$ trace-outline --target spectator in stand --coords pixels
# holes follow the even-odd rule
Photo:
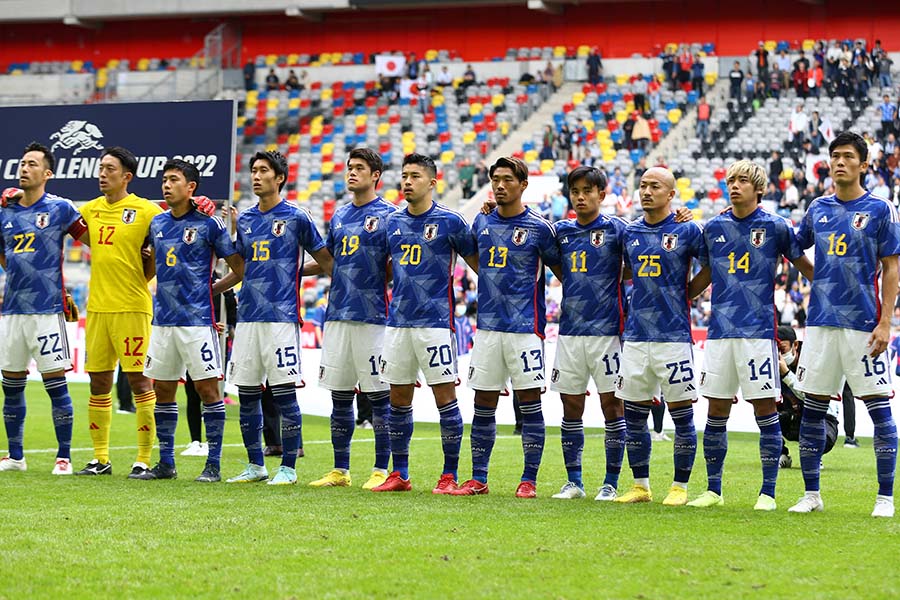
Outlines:
[[[596,85],[602,81],[602,76],[603,68],[601,55],[599,50],[597,47],[593,47],[587,59],[588,79],[592,85]]]
[[[705,73],[705,65],[700,59],[699,55],[696,55],[693,60],[691,71],[691,81],[692,89],[698,93],[698,95],[703,95],[704,91]]]
[[[781,50],[777,58],[776,63],[782,78],[781,83],[781,89],[786,90],[790,87],[790,80],[792,68],[792,63],[789,56],[785,50]]]
[[[551,61],[548,61],[544,69],[541,73],[541,82],[552,87],[554,84],[555,69]]]
[[[542,160],[551,160],[555,159],[554,145],[556,140],[556,136],[551,125],[546,125],[542,137],[542,147],[538,157]]]
[[[662,69],[670,90],[674,90],[677,73],[676,72],[676,57],[673,51],[667,47],[662,56]]]
[[[267,76],[265,81],[267,90],[273,91],[280,89],[280,81],[273,68],[270,68],[269,74]]]
[[[879,174],[877,176],[877,183],[875,187],[870,192],[875,196],[886,199],[890,199],[892,196],[890,188],[887,184],[885,179],[883,175]]]
[[[255,74],[256,67],[253,62],[248,61],[243,68],[243,74],[245,89],[247,91],[251,91],[256,89]]]
[[[854,93],[855,81],[855,72],[850,65],[849,61],[846,57],[842,57],[838,69],[837,89],[839,95],[845,98],[849,98]]]
[[[634,95],[634,103],[635,109],[641,113],[645,113],[647,110],[647,103],[646,99],[648,90],[648,82],[644,80],[643,75],[638,73],[632,84],[632,92]]]
[[[808,131],[808,138],[815,152],[818,152],[820,148],[826,144],[826,141],[821,131],[822,122],[818,111],[813,111],[812,117],[810,120]]]
[[[770,96],[776,99],[780,97],[782,82],[782,72],[778,64],[774,63],[769,73],[769,82],[768,87]]]
[[[769,181],[777,185],[780,183],[780,179],[783,168],[783,164],[780,153],[777,151],[773,151],[769,163]]]
[[[792,137],[792,142],[795,148],[800,149],[805,140],[809,125],[809,119],[803,109],[803,104],[799,103],[796,107],[795,112],[791,115],[789,127],[789,131]]]
[[[798,59],[794,61],[793,66],[793,70],[796,71],[800,70],[801,66],[807,71],[810,69],[810,61],[805,55],[804,51],[800,50]]]
[[[651,113],[655,113],[659,109],[661,92],[661,85],[656,75],[652,76],[647,89]]]
[[[882,134],[881,135],[882,139],[886,139],[888,135],[894,133],[894,121],[898,108],[897,104],[892,103],[888,94],[884,94],[883,101],[878,107],[881,115]]]
[[[823,70],[820,64],[815,63],[809,72],[808,83],[810,94],[815,97],[819,97],[821,88],[823,84],[824,76]]]
[[[833,41],[826,53],[825,58],[825,78],[830,81],[833,81],[837,79],[839,63],[842,55],[842,51],[840,45],[837,41]]]
[[[646,153],[650,147],[652,137],[649,122],[640,112],[634,122],[634,127],[631,136],[632,144],[633,148],[637,148]]]
[[[413,52],[411,52],[407,64],[407,78],[413,80],[418,79],[420,71],[420,67],[419,63],[416,58],[416,54]]]
[[[763,195],[762,200],[764,202],[768,202],[773,203],[776,207],[781,205],[781,202],[783,198],[783,194],[778,188],[774,182],[769,181],[766,193]]]
[[[755,57],[755,62],[757,74],[757,80],[763,82],[769,82],[769,53],[766,49],[763,41],[759,41],[757,50],[753,53]]]
[[[568,162],[571,156],[572,142],[572,134],[567,124],[563,124],[557,135],[557,146],[559,153],[561,159]]]
[[[805,211],[811,202],[821,195],[817,190],[815,184],[809,183],[804,190],[800,197],[801,204],[800,208]]]
[[[787,179],[785,182],[784,194],[779,206],[779,214],[781,214],[787,218],[789,218],[791,211],[799,207],[799,191],[792,179]]]
[[[571,131],[571,147],[572,159],[580,162],[584,157],[584,147],[586,143],[586,130],[583,124],[583,120],[579,117],[575,126]]]
[[[680,85],[683,88],[690,83],[692,71],[692,68],[694,60],[689,48],[686,44],[681,46],[678,58],[678,67],[679,71],[678,76],[678,81]]]
[[[741,91],[744,78],[744,74],[740,67],[739,61],[734,61],[733,68],[729,73],[730,89],[730,98],[741,100]]]
[[[703,141],[708,141],[710,136],[709,131],[709,126],[711,114],[711,107],[707,102],[705,96],[701,96],[698,103],[697,110],[696,136]]]
[[[464,158],[460,164],[459,175],[463,190],[464,199],[468,199],[472,197],[473,193],[473,187],[475,172],[475,168],[472,162],[469,158]]]
[[[299,90],[303,89],[298,78],[293,69],[291,69],[285,82],[285,89],[290,90]]]
[[[453,84],[453,78],[449,71],[448,67],[445,64],[441,69],[436,78],[436,83],[441,86],[448,86]]]
[[[792,78],[792,84],[798,97],[804,99],[808,97],[810,92],[810,76],[805,63],[798,61],[798,67],[794,72]]]
[[[472,85],[477,83],[477,77],[475,72],[471,64],[468,64],[463,76],[463,80],[461,84],[460,83],[461,87],[465,88]]]
[[[885,138],[884,148],[883,148],[885,156],[888,157],[893,154],[895,149],[898,145],[896,140],[896,136],[894,132],[892,132],[887,134]]]

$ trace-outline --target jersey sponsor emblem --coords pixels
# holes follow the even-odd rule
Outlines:
[[[437,237],[438,229],[438,224],[426,224],[424,228],[423,235],[424,240],[429,242],[433,240]]]
[[[662,248],[666,251],[670,252],[676,250],[678,243],[678,234],[664,233],[662,237]]]
[[[39,229],[44,229],[49,225],[50,221],[50,216],[48,212],[36,213],[35,226]]]
[[[131,224],[135,221],[137,212],[135,209],[125,208],[122,213],[122,219],[123,223],[127,224]]]
[[[184,243],[188,244],[192,244],[196,241],[197,237],[197,227],[186,227],[183,231],[183,238]]]
[[[73,156],[83,151],[93,149],[102,150],[104,146],[97,141],[104,137],[100,129],[95,125],[83,120],[70,120],[49,138],[58,140],[51,147],[51,152],[59,148],[67,150],[74,148]]]
[[[375,232],[378,228],[380,219],[378,216],[367,216],[365,219],[363,228],[366,232],[371,233]]]
[[[592,230],[590,233],[590,241],[591,245],[595,247],[599,247],[603,245],[605,241],[605,230]]]
[[[765,243],[766,235],[766,230],[763,228],[755,228],[751,229],[750,240],[751,245],[756,248],[760,247]]]
[[[551,372],[551,381],[552,383],[556,383],[558,382],[560,377],[560,373],[558,369],[554,368]]]
[[[286,225],[287,221],[282,219],[277,219],[273,221],[271,230],[272,234],[276,237],[282,237],[286,230]]]
[[[528,229],[519,227],[515,227],[513,233],[512,240],[513,244],[519,246],[523,245],[526,241],[528,237]]]
[[[869,213],[857,212],[852,216],[851,225],[854,229],[859,230],[865,229],[870,219]]]

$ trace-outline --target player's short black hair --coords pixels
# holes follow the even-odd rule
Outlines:
[[[180,171],[184,176],[187,182],[193,182],[196,184],[195,191],[200,187],[200,176],[199,171],[195,165],[187,161],[180,159],[170,159],[165,164],[163,168],[163,173],[173,170]]]
[[[53,171],[55,167],[55,158],[50,149],[46,146],[35,141],[33,141],[24,148],[23,155],[33,151],[43,153],[45,165],[48,170]]]
[[[404,167],[408,165],[419,165],[425,168],[433,180],[437,174],[437,169],[434,160],[428,156],[416,153],[413,153],[405,156],[402,165]]]
[[[528,177],[528,168],[524,161],[518,158],[510,156],[511,157],[501,157],[489,168],[489,176],[492,177],[497,168],[507,168],[511,170],[518,181],[521,182],[527,181]]]
[[[373,150],[367,147],[359,147],[351,150],[348,156],[347,161],[348,167],[350,159],[359,159],[366,163],[369,167],[372,173],[378,172],[379,174],[377,180],[380,180],[381,176],[385,170],[385,165],[380,155]]]
[[[567,183],[570,188],[574,185],[576,181],[583,179],[592,187],[597,187],[600,192],[605,191],[608,183],[607,177],[604,171],[595,167],[587,166],[579,166],[571,171],[567,177]]]
[[[865,139],[857,133],[850,131],[845,131],[838,134],[829,145],[829,155],[833,152],[835,148],[842,146],[849,145],[853,146],[859,155],[861,163],[866,161],[868,156],[868,148]]]
[[[279,151],[267,151],[265,152],[257,152],[250,158],[249,167],[252,171],[253,166],[257,160],[265,160],[275,172],[276,176],[281,175],[285,177],[279,185],[279,191],[281,191],[287,181],[288,167],[286,158]]]
[[[104,148],[100,159],[108,155],[112,156],[119,160],[125,171],[135,175],[138,167],[138,161],[132,152],[123,147],[117,146]]]

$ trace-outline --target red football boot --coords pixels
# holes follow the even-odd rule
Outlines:
[[[456,489],[448,492],[449,495],[468,496],[475,495],[485,495],[489,493],[488,484],[472,479],[467,481]]]
[[[515,494],[517,498],[536,498],[536,489],[535,482],[526,480],[521,482],[518,487]]]
[[[407,480],[402,479],[398,471],[392,471],[384,483],[371,489],[372,492],[402,492],[411,491],[412,488],[410,480],[406,479]]]
[[[457,481],[452,473],[444,473],[441,477],[432,491],[433,494],[448,494],[458,489],[458,485]]]

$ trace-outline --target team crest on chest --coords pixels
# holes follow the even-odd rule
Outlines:
[[[862,212],[855,212],[851,220],[851,225],[854,229],[859,230],[865,229],[870,219],[870,214]]]
[[[436,238],[438,233],[438,224],[427,224],[424,226],[423,237],[425,240],[430,242]]]
[[[760,247],[765,243],[766,235],[766,230],[763,228],[755,228],[751,229],[750,240],[751,245],[756,248]]]
[[[196,241],[197,237],[197,227],[186,227],[183,231],[183,242],[187,244],[192,244]]]
[[[666,251],[670,252],[676,250],[678,243],[678,234],[664,233],[662,236],[662,248]]]
[[[592,230],[590,233],[590,241],[591,245],[595,247],[599,247],[603,245],[605,241],[605,230]]]
[[[282,219],[278,219],[273,221],[271,232],[276,237],[281,237],[285,233],[286,229],[286,225],[287,221]]]
[[[50,215],[48,212],[36,213],[35,226],[39,229],[43,229],[47,227],[50,223]]]
[[[378,216],[369,216],[365,218],[363,228],[366,232],[371,233],[375,232],[378,228],[380,220]]]
[[[125,208],[122,213],[122,222],[126,224],[130,224],[134,222],[136,218],[137,211],[135,209]]]
[[[527,228],[519,227],[515,227],[513,233],[512,240],[513,244],[518,246],[523,245],[526,241],[528,237],[529,232]]]

